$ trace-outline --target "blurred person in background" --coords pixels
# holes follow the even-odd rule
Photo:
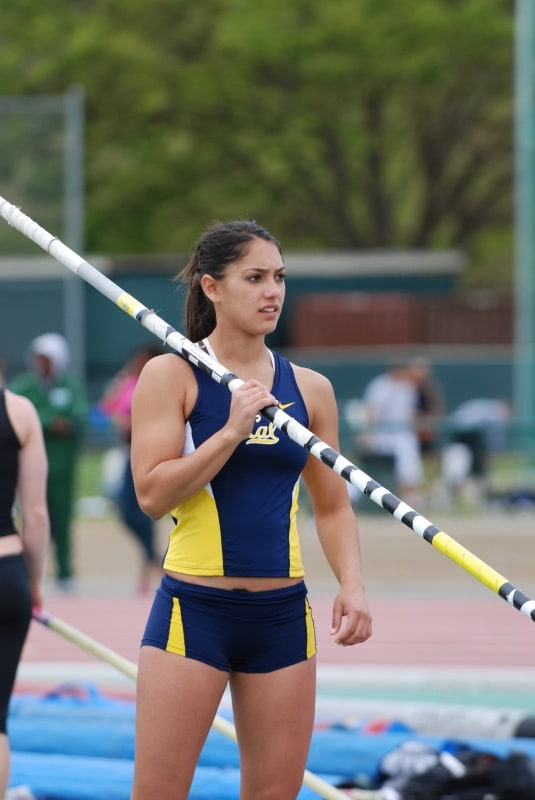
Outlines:
[[[466,473],[461,493],[477,504],[484,502],[488,489],[488,477],[491,455],[496,452],[502,450],[506,447],[512,414],[512,407],[509,401],[501,398],[481,398],[468,399],[453,410],[449,418],[449,425],[451,433],[451,443],[464,446],[467,452]]]
[[[424,356],[418,356],[410,360],[409,365],[411,374],[416,386],[416,404],[415,427],[423,463],[426,488],[426,494],[432,490],[433,486],[440,476],[440,457],[442,442],[442,432],[446,410],[443,387],[435,377],[431,360]]]
[[[424,473],[420,446],[416,430],[418,396],[417,385],[411,365],[406,361],[393,361],[385,372],[372,379],[365,388],[362,397],[364,412],[364,426],[358,438],[359,448],[363,454],[390,457],[392,461],[396,493],[402,500],[413,506],[421,501],[421,492]]]
[[[409,367],[411,375],[416,385],[416,430],[422,454],[425,458],[426,454],[431,454],[435,452],[439,445],[441,437],[441,427],[445,414],[444,389],[435,377],[432,362],[421,355],[410,360]]]
[[[130,453],[131,437],[131,407],[133,393],[142,369],[150,359],[163,353],[163,349],[155,343],[145,343],[135,349],[120,372],[116,375],[105,391],[99,403],[100,407],[112,418],[124,447],[119,484],[113,498],[116,503],[122,521],[126,527],[134,536],[140,548],[142,558],[138,586],[139,594],[145,594],[150,590],[152,574],[161,576],[161,557],[156,553],[155,542],[155,523],[140,507],[137,499],[133,480]]]
[[[4,798],[9,778],[10,756],[7,728],[8,705],[13,691],[18,667],[32,617],[32,605],[42,607],[42,588],[49,537],[49,523],[46,498],[47,460],[42,430],[37,412],[29,400],[0,387],[0,798]],[[16,502],[17,519],[13,516]]]
[[[9,388],[14,392],[28,398],[36,408],[43,430],[49,468],[47,487],[47,500],[56,565],[56,576],[58,589],[71,590],[73,575],[71,544],[71,531],[74,508],[75,482],[88,411],[86,390],[81,378],[69,371],[70,349],[65,337],[57,333],[46,333],[34,339],[29,345],[27,355],[28,371],[20,374],[11,381]]]

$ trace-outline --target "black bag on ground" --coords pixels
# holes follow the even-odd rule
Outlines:
[[[535,800],[535,761],[523,753],[513,752],[505,758],[499,758],[492,754],[473,751],[458,756],[466,766],[466,774],[461,777],[455,777],[440,763],[426,772],[414,776],[407,781],[402,790],[403,800]]]

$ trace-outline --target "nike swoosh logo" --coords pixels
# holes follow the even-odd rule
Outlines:
[[[295,401],[285,404],[279,403],[279,408],[282,410],[284,410],[295,404]]]

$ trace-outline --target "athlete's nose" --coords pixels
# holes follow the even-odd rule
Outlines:
[[[265,285],[265,292],[268,297],[280,297],[284,285],[273,276]]]

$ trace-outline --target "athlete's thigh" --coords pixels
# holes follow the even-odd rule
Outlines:
[[[231,673],[230,682],[235,723],[240,750],[241,778],[241,797],[251,800],[261,796],[263,800],[294,800],[301,785],[306,764],[314,722],[316,678],[316,658],[312,657],[294,665],[268,673]]]
[[[187,797],[197,760],[212,723],[228,680],[228,673],[198,661],[145,645],[140,652],[137,682],[136,705],[136,730],[134,784],[132,799],[150,797],[177,800]]]

